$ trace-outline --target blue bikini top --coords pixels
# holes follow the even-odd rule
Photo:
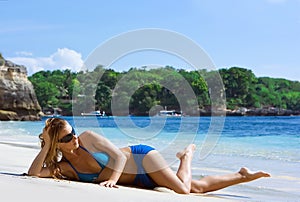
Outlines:
[[[77,175],[80,181],[87,182],[94,182],[98,177],[102,171],[106,166],[108,163],[110,159],[110,157],[107,153],[103,152],[99,152],[91,153],[85,148],[80,145],[79,147],[87,152],[92,155],[94,159],[95,159],[101,168],[102,168],[100,172],[96,173],[84,173],[78,172],[74,166],[66,159],[66,160],[72,168],[73,168]]]

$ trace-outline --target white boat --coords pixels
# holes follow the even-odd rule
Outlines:
[[[180,117],[182,116],[182,112],[177,111],[173,110],[161,110],[158,114],[158,116],[162,116],[173,117]]]
[[[62,116],[59,114],[46,114],[48,115],[44,115],[43,117],[52,118],[56,118]]]
[[[100,110],[96,110],[98,111],[89,112],[87,113],[83,112],[82,111],[81,116],[105,116],[105,112],[104,110],[101,114]]]

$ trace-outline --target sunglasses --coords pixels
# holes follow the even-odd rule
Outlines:
[[[76,135],[74,128],[72,126],[72,130],[71,133],[70,133],[66,135],[62,138],[57,141],[60,143],[68,143],[74,138],[72,137]]]

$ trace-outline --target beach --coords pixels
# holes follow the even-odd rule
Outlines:
[[[225,192],[217,192],[214,194],[193,194],[187,195],[177,194],[172,191],[165,188],[158,188],[155,190],[148,190],[131,187],[119,186],[119,188],[110,188],[102,187],[96,184],[46,178],[41,178],[26,176],[22,174],[26,173],[31,162],[39,151],[38,145],[30,144],[2,142],[0,144],[0,160],[1,164],[0,169],[0,180],[1,198],[7,201],[58,201],[65,199],[68,201],[88,201],[104,199],[108,202],[117,202],[154,201],[162,202],[165,201],[176,201],[180,202],[189,201],[214,201],[218,202],[227,201],[233,201],[235,197],[238,197]]]
[[[39,178],[23,175],[28,169],[40,149],[38,135],[43,127],[45,122],[22,122],[16,121],[0,122],[0,184],[2,199],[9,201],[54,201],[65,199],[72,201],[79,201],[92,199],[109,201],[142,201],[146,202],[159,201],[247,201],[270,201],[274,202],[289,201],[293,202],[299,201],[300,179],[299,171],[300,167],[299,144],[299,123],[300,117],[284,117],[280,118],[270,117],[248,117],[241,118],[227,117],[222,135],[210,154],[204,159],[200,158],[200,152],[210,122],[210,118],[201,118],[199,131],[196,135],[189,132],[195,127],[194,118],[186,118],[186,126],[182,126],[183,134],[179,134],[178,127],[180,119],[170,119],[160,134],[149,139],[139,140],[136,136],[128,138],[112,121],[102,119],[95,123],[89,118],[85,119],[81,117],[67,118],[74,125],[78,134],[85,130],[92,130],[105,136],[115,144],[120,147],[141,142],[152,145],[162,153],[174,172],[176,172],[179,162],[174,160],[176,152],[187,146],[192,138],[197,147],[192,164],[192,173],[195,180],[207,175],[221,175],[236,172],[242,167],[247,167],[252,171],[263,170],[271,174],[271,178],[262,178],[258,180],[233,186],[220,190],[204,194],[196,194],[182,195],[165,188],[160,187],[150,190],[121,186],[117,189],[101,187],[97,184],[86,183],[63,180]],[[135,121],[142,126],[148,124],[148,119],[137,117]]]

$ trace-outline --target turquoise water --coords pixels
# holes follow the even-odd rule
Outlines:
[[[197,147],[192,166],[194,178],[198,178],[204,175],[220,175],[232,172],[238,171],[241,166],[245,166],[252,170],[264,170],[271,173],[271,178],[257,180],[257,181],[228,188],[226,189],[235,193],[239,193],[238,196],[231,196],[235,199],[245,201],[299,201],[300,195],[300,117],[298,116],[290,117],[196,117],[168,118],[155,117],[151,118],[145,117],[105,117],[101,118],[89,117],[62,117],[69,121],[75,128],[78,134],[86,130],[91,130],[100,133],[108,138],[119,147],[140,143],[145,143],[156,147],[163,155],[172,168],[176,170],[178,166],[178,162],[175,156],[176,152],[182,149],[189,143],[195,143]],[[44,125],[44,120],[35,122],[18,122],[14,121],[4,122],[0,122],[0,141],[22,141],[34,143],[38,142],[37,136],[41,131]],[[249,198],[248,195],[255,196],[255,198]]]

